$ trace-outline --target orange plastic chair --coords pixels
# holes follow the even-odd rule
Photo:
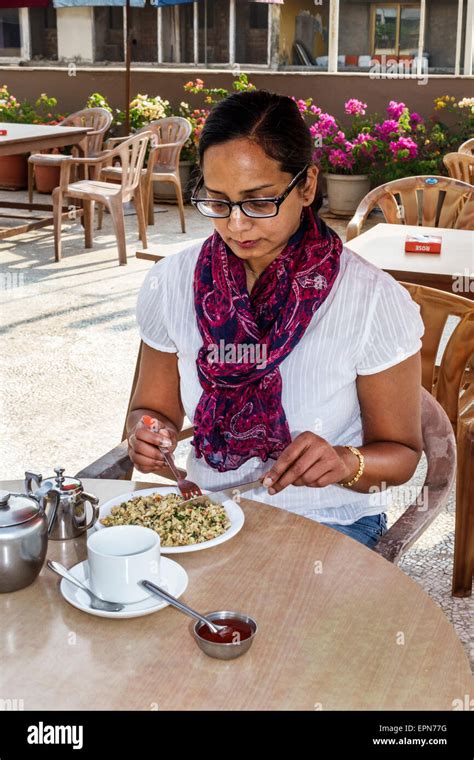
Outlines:
[[[474,156],[459,152],[447,153],[443,158],[443,162],[447,169],[450,177],[467,183],[474,184]]]
[[[395,224],[462,229],[474,229],[474,188],[471,184],[447,177],[422,175],[395,180],[374,188],[360,202],[347,228],[346,239],[349,241],[360,234],[364,223],[369,213],[377,206],[381,209],[387,223]]]
[[[447,414],[457,440],[456,521],[452,592],[454,596],[463,597],[471,594],[474,568],[474,373],[469,363],[474,355],[474,302],[458,295],[419,285],[402,282],[420,308],[425,330],[422,340],[422,384],[437,400]],[[452,333],[443,353],[439,367],[435,364],[439,346],[446,322],[451,315],[460,319]]]
[[[179,169],[179,162],[181,151],[190,136],[192,129],[190,123],[182,117],[168,117],[150,122],[147,126],[134,134],[139,134],[145,131],[153,132],[152,145],[146,167],[143,171],[143,188],[148,224],[154,225],[154,213],[153,182],[169,182],[174,185],[178,203],[182,233],[185,233],[185,222],[183,197]],[[102,178],[111,181],[118,181],[120,169],[116,167],[107,167],[102,170]],[[106,147],[111,147],[120,143],[126,138],[112,138],[107,142]],[[102,214],[99,210],[98,228],[102,226]]]
[[[104,137],[112,122],[112,116],[110,112],[102,107],[84,109],[70,115],[60,122],[58,126],[79,127],[89,127],[91,131],[76,145],[72,147],[72,156],[94,157],[101,151]],[[63,154],[38,153],[30,155],[28,162],[28,191],[29,203],[33,202],[34,182],[34,172],[35,166],[55,166],[60,167]],[[84,175],[87,179],[87,164],[84,168]]]
[[[61,257],[61,218],[63,198],[79,199],[83,203],[84,219],[85,247],[92,248],[93,203],[97,202],[106,207],[110,213],[116,237],[120,265],[125,265],[127,261],[123,204],[133,199],[136,209],[140,236],[143,246],[147,248],[146,227],[141,178],[146,152],[152,133],[143,132],[130,138],[112,150],[103,152],[94,158],[78,158],[62,156],[60,186],[53,191],[53,206],[55,253],[55,260],[59,261]],[[70,172],[73,165],[89,166],[93,172],[94,177],[99,176],[103,165],[118,159],[121,166],[120,184],[103,181],[93,178],[70,183]]]

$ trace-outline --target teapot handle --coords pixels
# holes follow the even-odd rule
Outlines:
[[[47,492],[46,496],[52,496],[53,503],[48,521],[48,536],[50,535],[54,526],[55,521],[59,506],[60,500],[60,496],[58,492],[53,488]],[[45,515],[46,513],[44,506],[44,497],[40,500],[41,506]]]
[[[27,495],[32,496],[33,494],[32,487],[32,483],[36,482],[38,488],[40,488],[42,484],[42,475],[35,473],[31,471],[25,471],[25,478],[24,483],[25,491]]]
[[[83,490],[81,497],[83,502],[90,502],[92,509],[92,515],[91,519],[84,529],[87,530],[93,527],[99,517],[99,508],[98,506],[99,502],[99,498],[88,493]]]

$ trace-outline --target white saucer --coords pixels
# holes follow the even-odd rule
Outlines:
[[[93,609],[90,602],[90,598],[87,593],[75,586],[65,579],[60,582],[60,592],[68,603],[82,611],[95,616],[118,619],[133,618],[151,614],[168,606],[166,601],[153,595],[146,599],[132,604],[125,604],[123,610],[116,612],[111,612]],[[188,584],[188,576],[183,567],[174,561],[162,556],[160,560],[160,586],[177,598],[183,594]],[[88,561],[86,560],[70,568],[69,572],[77,579],[89,587],[89,568]]]

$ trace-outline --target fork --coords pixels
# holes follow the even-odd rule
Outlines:
[[[196,497],[202,496],[202,491],[194,482],[182,478],[174,462],[172,455],[159,447],[160,451],[176,479],[178,488],[181,494],[186,501]]]
[[[182,478],[174,462],[172,454],[167,452],[164,447],[157,447],[165,460],[176,479],[178,489],[183,497],[186,501],[196,497],[202,496],[202,492],[198,485],[191,481]],[[142,418],[143,424],[152,432],[159,432],[157,428],[157,420],[145,414]]]

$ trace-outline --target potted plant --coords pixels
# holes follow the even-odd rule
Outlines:
[[[51,194],[55,187],[59,186],[60,178],[60,167],[55,166],[41,165],[37,164],[34,170],[35,188],[38,193]],[[49,97],[43,92],[35,103],[35,108],[34,123],[49,125],[54,126],[60,123],[64,117],[54,113],[54,109],[57,105],[57,99],[53,97]],[[56,154],[69,153],[71,148],[67,146],[61,149],[55,148],[49,152]]]
[[[0,88],[0,121],[10,123],[44,124],[55,125],[62,118],[53,112],[58,100],[49,97],[43,92],[33,105],[25,100],[21,102],[9,92],[7,86],[5,85]],[[28,154],[16,154],[14,155],[0,157],[0,188],[14,190],[24,189],[27,185],[28,168],[27,164]],[[48,192],[59,183],[55,182]],[[39,180],[40,186],[42,181],[41,176]]]
[[[24,189],[27,185],[27,154],[15,154],[0,157],[0,189],[9,190],[15,190]],[[6,85],[3,85],[0,89],[0,121],[10,123],[27,123],[33,121],[34,110],[26,101],[22,102],[18,101],[15,96],[10,93]]]
[[[353,214],[359,202],[371,188],[398,178],[427,174],[447,174],[441,156],[450,150],[456,150],[457,146],[471,135],[474,129],[474,99],[465,98],[457,103],[453,96],[444,96],[435,100],[435,110],[444,109],[452,114],[448,124],[433,116],[428,125],[418,113],[410,111],[404,103],[390,101],[384,117],[377,114],[365,117],[367,104],[355,99],[348,100],[345,104],[345,114],[351,118],[348,123],[343,124],[313,104],[312,99],[296,101],[302,116],[311,120],[310,129],[315,141],[314,161],[318,163],[323,177],[326,182],[329,210],[336,215],[349,216]]]

